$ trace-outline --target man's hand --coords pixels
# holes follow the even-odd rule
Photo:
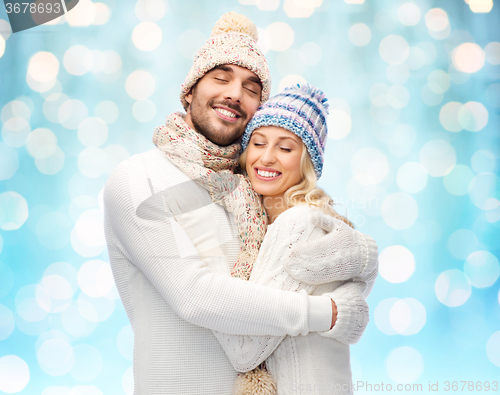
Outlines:
[[[337,316],[337,307],[334,301],[331,298],[332,310],[332,321],[330,329],[332,329],[334,326],[336,322]]]

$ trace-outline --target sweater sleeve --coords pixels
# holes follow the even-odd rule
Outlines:
[[[324,316],[326,298],[321,297],[321,302],[316,304],[316,314],[320,311],[323,315],[322,329],[310,327],[309,322],[318,321],[318,317],[311,317],[311,302],[307,296],[269,288],[217,273],[212,273],[201,259],[188,236],[173,217],[165,191],[153,192],[149,174],[139,166],[122,166],[117,168],[109,178],[104,191],[104,199],[108,244],[112,243],[130,263],[136,266],[144,274],[173,310],[183,319],[193,324],[227,333],[246,335],[272,335],[276,336],[306,334],[311,330],[326,330],[328,318]]]

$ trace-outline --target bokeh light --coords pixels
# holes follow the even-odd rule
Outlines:
[[[73,348],[69,342],[65,340],[56,338],[57,339],[50,339],[43,342],[37,350],[37,358],[41,369],[50,376],[62,376],[69,372],[73,366],[75,358]]]
[[[292,28],[287,23],[281,22],[272,22],[266,29],[266,33],[268,34],[270,41],[270,49],[274,51],[284,51],[291,47],[294,41],[294,32]]]
[[[460,109],[458,114],[458,118],[461,125],[464,129],[469,131],[476,132],[480,131],[487,125],[488,121],[488,112],[486,108],[481,103],[475,102],[466,102]]]
[[[381,210],[384,221],[390,227],[397,230],[407,229],[414,224],[418,217],[418,205],[415,199],[406,193],[400,192],[389,195],[383,202]]]
[[[80,124],[88,115],[88,110],[86,105],[80,100],[69,99],[62,103],[58,110],[57,115],[58,120],[61,125],[68,129],[77,130]]]
[[[496,168],[497,159],[491,151],[484,149],[476,151],[471,158],[471,164],[472,168],[476,173],[489,172],[493,172]]]
[[[162,19],[168,11],[169,7],[167,2],[163,0],[137,0],[135,7],[135,13],[138,19],[143,22],[148,21],[156,22]]]
[[[493,333],[488,340],[486,346],[486,350],[488,359],[495,365],[499,367],[500,367],[500,331]]]
[[[402,63],[408,58],[410,50],[407,42],[402,36],[398,35],[388,35],[380,42],[379,51],[380,55],[385,62],[390,64],[395,65]]]
[[[0,341],[7,339],[12,333],[14,331],[15,327],[14,315],[11,310],[4,305],[0,304]]]
[[[386,362],[386,367],[388,374],[393,381],[403,384],[415,382],[422,374],[424,370],[424,363],[422,355],[414,348],[405,346],[394,349],[388,356]]]
[[[43,158],[35,158],[35,164],[37,168],[41,173],[49,175],[53,175],[61,171],[64,165],[65,161],[65,155],[61,148],[56,146],[54,152],[48,156]]]
[[[443,184],[446,189],[449,193],[453,195],[460,196],[466,195],[469,191],[469,186],[474,176],[473,172],[468,166],[462,165],[456,165],[451,172],[443,177]]]
[[[101,374],[103,367],[103,362],[101,354],[97,348],[88,344],[79,344],[73,348],[74,358],[74,363],[69,373],[72,377],[81,382],[88,382],[94,380]]]
[[[399,7],[397,12],[399,21],[404,25],[409,26],[413,26],[417,25],[420,19],[421,15],[420,9],[416,4],[412,3],[404,3]]]
[[[479,246],[479,242],[476,236],[472,230],[466,229],[458,229],[449,236],[447,245],[450,252],[453,256],[459,259],[465,259],[472,253],[477,250]]]
[[[351,171],[355,178],[361,183],[365,185],[372,185],[380,183],[386,176],[389,170],[389,164],[386,157],[382,152],[375,148],[362,148],[353,155],[351,162]]]
[[[119,109],[116,103],[112,101],[106,100],[98,103],[95,109],[95,115],[106,123],[109,124],[114,123],[118,119],[119,115]]]
[[[399,158],[403,158],[409,155],[417,139],[417,133],[414,128],[410,125],[406,124],[399,124],[394,130],[391,136],[387,142],[390,153],[394,156]]]
[[[371,33],[370,28],[366,25],[362,23],[357,23],[352,26],[349,30],[349,39],[354,45],[359,46],[365,46],[370,42],[371,38]]]
[[[133,371],[132,367],[131,367],[127,369],[122,378],[122,387],[127,395],[133,395],[134,389],[134,378]]]
[[[457,269],[452,269],[445,271],[439,275],[435,283],[435,292],[437,297],[440,302],[449,307],[455,307],[463,305],[469,298],[471,294],[471,286],[467,278],[463,272]]]
[[[0,262],[0,297],[4,298],[3,297],[9,294],[14,284],[14,276],[11,268],[7,265],[1,261]]]
[[[141,122],[148,122],[152,120],[156,114],[156,107],[153,101],[148,99],[144,100],[139,100],[135,102],[132,108],[132,111],[134,118]]]
[[[379,274],[386,280],[392,283],[399,283],[407,281],[411,277],[415,270],[415,259],[412,253],[405,247],[398,245],[387,247],[379,254]]]
[[[130,97],[136,100],[144,100],[151,96],[154,93],[156,84],[155,80],[151,74],[146,71],[142,70],[137,70],[132,73],[127,77],[126,86],[126,91]]]
[[[409,71],[408,66],[403,63],[395,65],[391,64],[387,66],[386,73],[388,80],[394,84],[403,84],[409,79],[410,75]]]
[[[2,57],[5,51],[5,45],[6,47],[5,40],[1,35],[0,38],[0,58]]]
[[[474,43],[463,43],[454,49],[452,56],[454,66],[461,72],[470,73],[474,73],[480,70],[484,66],[485,60],[485,56],[484,52],[480,46]]]
[[[100,297],[108,295],[114,285],[113,277],[112,275],[110,265],[100,260],[92,260],[86,262],[80,269],[78,275],[78,282],[82,292],[92,297]]]
[[[22,391],[26,387],[30,380],[30,372],[28,364],[21,358],[15,355],[8,355],[0,357],[0,390],[6,393],[17,393]]]
[[[490,286],[496,282],[500,274],[500,268],[498,259],[493,254],[488,251],[481,250],[474,252],[468,256],[464,264],[464,272],[474,287],[479,288],[485,288]]]
[[[321,61],[322,57],[322,49],[317,43],[313,42],[307,42],[300,47],[300,51],[299,55],[300,59],[304,64],[309,65],[313,65],[317,64]]]
[[[84,212],[80,215],[71,233],[71,243],[75,251],[83,257],[93,257],[99,255],[105,249],[105,241],[103,225],[103,219],[100,210],[96,209],[92,209]]]
[[[93,147],[98,147],[105,143],[107,139],[108,135],[108,128],[106,124],[102,119],[95,117],[89,117],[81,122],[78,128],[78,138],[82,144],[88,147],[95,146]]]
[[[484,49],[486,61],[492,65],[499,65],[500,63],[500,42],[489,42]]]
[[[428,29],[429,34],[435,39],[440,40],[444,39],[448,37],[451,31],[450,23],[448,18],[448,14],[443,9],[439,8],[433,8],[426,13],[425,19],[426,25]]]
[[[27,137],[31,131],[31,128],[28,122],[24,119],[19,117],[14,117],[16,118],[11,118],[4,123],[2,129],[1,136],[5,144],[15,148],[19,148],[26,144]]]
[[[16,192],[12,191],[0,193],[0,229],[6,231],[17,230],[24,224],[28,217],[29,213],[27,201],[23,196]]]
[[[53,132],[49,129],[43,128],[38,128],[33,131],[28,135],[26,147],[28,151],[34,158],[39,159],[45,159],[51,156],[56,151],[57,147],[57,138]]]
[[[468,0],[469,6],[471,11],[475,13],[486,13],[490,12],[494,5],[493,0]]]
[[[204,34],[198,30],[194,30],[190,29],[183,32],[179,35],[177,45],[177,49],[183,57],[192,61],[197,51],[204,43],[206,39]]]
[[[390,322],[395,331],[403,335],[413,335],[419,332],[424,326],[426,322],[426,312],[425,308],[418,300],[411,298],[397,300],[392,307],[389,313]]]
[[[6,180],[12,177],[16,172],[19,166],[19,158],[16,149],[12,148],[5,144],[0,142],[0,180]]]
[[[424,167],[420,164],[415,162],[407,162],[399,168],[397,173],[396,180],[398,185],[403,191],[408,193],[413,194],[417,193],[424,189],[427,184],[427,179],[428,177]]]
[[[455,150],[451,144],[444,140],[430,140],[421,149],[419,154],[420,162],[424,167],[429,175],[436,177],[441,177],[447,175],[454,167],[456,163],[456,154]]]
[[[500,184],[500,178],[494,173],[488,172],[480,173],[473,178],[469,185],[469,195],[471,200],[474,205],[483,210],[486,208],[487,203],[492,196],[495,191],[497,191]]]
[[[63,64],[66,70],[71,74],[75,75],[80,76],[85,74],[91,70],[94,62],[94,57],[92,52],[86,47],[82,45],[74,45],[67,50],[64,56]]]
[[[132,34],[132,40],[134,44],[139,50],[144,51],[153,51],[161,44],[162,40],[162,31],[156,23],[152,22],[142,22],[135,27]]]
[[[132,361],[133,357],[133,348],[134,342],[133,344],[134,338],[133,333],[131,325],[125,325],[119,332],[117,338],[117,346],[122,356],[131,361]]]

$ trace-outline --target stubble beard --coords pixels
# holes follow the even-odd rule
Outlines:
[[[196,97],[196,90],[193,92],[192,101],[189,108],[191,120],[195,130],[202,135],[215,144],[222,146],[227,146],[235,142],[240,137],[243,135],[246,125],[247,114],[238,106],[229,102],[224,102],[215,103],[215,100],[210,100],[205,107]],[[238,121],[238,125],[216,126],[210,119],[209,115],[215,104],[220,104],[238,111],[241,117]],[[222,119],[220,123],[226,123]]]

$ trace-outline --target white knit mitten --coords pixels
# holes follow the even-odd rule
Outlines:
[[[310,217],[310,226],[306,229],[310,232],[307,243],[302,243],[291,246],[284,262],[284,268],[295,280],[314,285],[324,284],[336,281],[343,281],[358,277],[362,277],[367,273],[371,273],[377,264],[378,256],[377,246],[372,238],[359,232],[340,220],[318,212]]]

